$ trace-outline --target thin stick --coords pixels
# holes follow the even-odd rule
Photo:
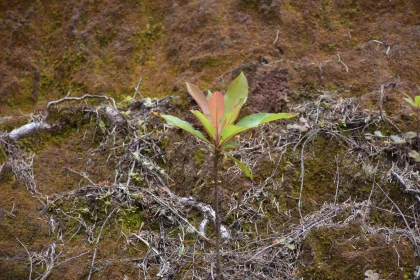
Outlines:
[[[274,40],[273,44],[275,44],[276,43],[279,37],[279,30],[277,30],[275,42]]]
[[[380,90],[380,97],[379,102],[380,112],[380,116],[382,120],[383,118],[383,106],[384,90],[384,85],[381,85]]]
[[[374,191],[376,178],[376,171],[379,165],[379,161],[378,161],[374,171],[373,180],[372,188],[369,196],[368,201],[370,204],[371,198],[372,196]]]
[[[339,52],[337,53],[338,57],[338,62],[342,64],[346,69],[346,71],[347,73],[349,69],[348,68],[344,62],[342,60],[340,56],[340,53]]]
[[[47,280],[48,278],[51,274],[54,267],[55,259],[55,250],[56,244],[54,243],[53,242],[50,246],[49,250],[50,262],[48,263],[46,272],[43,274],[41,279],[39,280]]]
[[[86,99],[93,99],[97,98],[101,99],[105,99],[108,101],[112,101],[114,108],[117,109],[116,104],[114,99],[106,96],[98,95],[93,95],[87,94],[81,97],[67,97],[54,101],[52,101],[47,104],[47,111],[49,111],[52,106],[62,103],[66,101],[80,101]]]
[[[337,170],[336,181],[336,189],[334,203],[335,205],[337,202],[338,191],[340,179],[340,173],[338,161],[338,155],[336,155],[336,166]]]
[[[383,101],[385,92],[385,88],[392,87],[392,89],[397,88],[399,85],[400,81],[400,77],[398,75],[398,81],[396,82],[389,82],[380,86],[380,97],[379,101],[380,113],[380,118],[383,119],[384,119],[383,112]],[[389,121],[396,129],[396,126],[389,120]],[[397,127],[397,130],[401,133],[399,129]]]
[[[415,199],[419,202],[420,202],[420,198],[419,196],[420,192],[415,190],[411,189],[401,176],[393,170],[391,170],[391,174],[394,179],[399,182],[399,183],[406,193],[410,193],[414,195]]]
[[[109,219],[111,215],[115,212],[116,208],[114,208],[107,217],[102,225],[100,229],[99,235],[98,235],[95,247],[94,252],[92,259],[90,272],[89,273],[88,280],[90,280],[93,273],[93,270],[96,257],[97,253],[98,245],[99,242],[101,237],[102,231],[105,225]]]
[[[389,196],[380,186],[380,185],[376,183],[376,185],[382,192],[388,200],[392,203],[399,213],[403,219],[404,222],[408,230],[414,238],[414,236],[415,236],[412,229],[409,225],[409,224],[406,219],[404,214],[402,212],[398,206]],[[418,245],[415,238],[412,239],[412,240],[415,244],[417,247]]]
[[[56,265],[56,267],[57,267],[63,264],[72,260],[80,257],[86,254],[91,252],[91,250],[90,250],[88,251],[87,251],[76,256],[72,257],[69,258],[63,261]]]
[[[135,92],[133,98],[134,100],[137,94],[139,94],[142,98],[143,100],[144,98],[144,97],[139,90],[142,80],[142,76],[141,76],[137,85],[135,88]]]
[[[23,246],[28,255],[30,259],[30,269],[29,280],[33,279],[32,278],[31,276],[32,274],[33,266],[33,262],[32,257],[26,246],[16,237],[17,241]]]
[[[386,48],[386,55],[389,56],[389,52],[391,48],[391,47],[388,43],[379,41],[377,40],[373,40],[373,42],[378,43],[376,44],[381,45]]]
[[[95,185],[96,185],[87,175],[86,173],[81,173],[74,170],[70,168],[66,167],[64,169],[80,176],[88,180],[90,184]]]
[[[168,208],[171,212],[177,216],[188,225],[192,229],[202,238],[203,238],[207,241],[209,241],[209,239],[205,236],[202,235],[189,221],[179,214],[177,210],[174,209],[168,205],[163,201],[160,199],[155,195],[149,191],[148,190],[144,190],[144,192],[148,193],[150,195],[159,203],[163,205]]]
[[[302,146],[301,155],[301,174],[300,179],[301,183],[300,187],[298,205],[298,209],[301,221],[301,224],[303,228],[304,226],[302,212],[302,195],[304,183],[304,174],[305,170],[304,161],[304,150],[307,143],[316,133],[314,133],[307,137]]]
[[[146,245],[152,251],[159,257],[160,263],[161,265],[159,273],[158,272],[157,276],[162,278],[163,280],[167,280],[168,278],[169,277],[165,276],[167,273],[168,272],[170,263],[167,261],[159,251],[159,250],[154,247],[148,242],[136,233],[134,233],[132,234],[136,237]]]

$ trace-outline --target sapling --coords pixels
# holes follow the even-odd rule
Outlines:
[[[416,141],[417,149],[420,149],[419,142],[420,122],[420,94],[419,96],[415,96],[414,99],[407,94],[405,92],[406,98],[402,98],[409,104],[410,104],[413,111],[410,115],[411,115],[415,116],[416,120]],[[420,162],[420,157],[419,153],[415,151],[411,151],[409,154],[416,162]]]
[[[191,124],[176,117],[169,115],[157,114],[169,124],[180,128],[195,136],[205,142],[209,145],[214,155],[214,198],[216,233],[216,279],[221,279],[220,250],[220,227],[218,185],[218,164],[221,154],[225,154],[229,159],[233,160],[246,176],[252,179],[253,175],[248,167],[240,161],[226,152],[238,145],[231,139],[240,133],[275,120],[294,117],[296,114],[284,113],[260,113],[248,116],[234,124],[239,114],[240,110],[246,101],[248,96],[248,82],[242,72],[229,86],[225,95],[217,91],[213,93],[209,91],[207,97],[204,94],[198,87],[190,83],[186,83],[188,92],[192,96],[199,106],[202,112],[195,110],[191,110],[203,126],[209,137],[209,139],[201,132],[193,128]]]

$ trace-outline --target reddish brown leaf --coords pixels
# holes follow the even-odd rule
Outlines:
[[[212,122],[213,125],[216,129],[216,137],[218,141],[220,138],[220,134],[222,130],[222,126],[221,122],[223,118],[225,110],[224,100],[224,96],[219,92],[214,92],[210,98],[209,101],[209,109]]]
[[[209,115],[209,111],[207,98],[206,97],[202,91],[196,86],[192,84],[186,83],[187,85],[187,89],[190,95],[192,96],[199,106],[204,115]]]

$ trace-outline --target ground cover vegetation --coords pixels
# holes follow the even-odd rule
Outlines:
[[[218,276],[227,279],[419,279],[419,215],[418,114],[419,83],[420,5],[419,1],[264,1],[235,0],[231,1],[127,1],[123,3],[103,0],[58,2],[32,1],[0,1],[0,185],[0,279],[211,279]],[[212,149],[224,147],[222,128],[231,110],[239,121],[264,111],[274,116],[283,112],[297,117],[261,125],[234,136],[228,154],[241,162],[221,156],[215,173]],[[245,104],[245,91],[230,95],[229,85],[246,77],[249,95]],[[219,248],[223,271],[217,274],[215,241],[219,227],[221,234]],[[215,183],[219,190],[220,209],[212,205]],[[212,92],[211,105],[199,88]],[[180,123],[181,118],[192,125],[187,127]],[[242,97],[229,102],[227,96]],[[205,131],[210,135],[197,134],[198,130]]]

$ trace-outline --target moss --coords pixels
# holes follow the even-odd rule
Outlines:
[[[376,270],[383,276],[392,276],[388,279],[402,279],[412,268],[415,262],[412,248],[408,247],[396,240],[390,242],[386,242],[386,237],[378,234],[367,235],[358,222],[345,227],[332,227],[328,228],[324,227],[312,230],[304,242],[302,249],[300,272],[300,276],[305,278],[328,279],[363,279],[365,271],[369,269]],[[395,262],[398,258],[400,265]],[[398,250],[399,255],[394,251]]]
[[[202,148],[197,149],[195,153],[194,152],[194,157],[196,164],[201,165],[203,164],[204,160],[204,154],[208,152],[207,151],[206,149],[201,147]]]
[[[132,207],[128,208],[122,209],[119,220],[121,222],[123,230],[127,233],[131,233],[135,231],[140,229],[142,224],[145,220],[145,218],[137,207]]]
[[[195,71],[198,72],[202,71],[205,69],[210,69],[223,66],[226,66],[226,64],[230,64],[228,63],[230,62],[225,60],[227,59],[222,56],[218,56],[218,57],[210,55],[204,55],[190,60],[190,68]]]

